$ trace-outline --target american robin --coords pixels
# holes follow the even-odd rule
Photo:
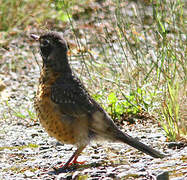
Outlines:
[[[100,138],[116,142],[123,142],[155,158],[163,158],[165,155],[144,144],[132,137],[119,130],[111,118],[107,113],[89,94],[85,87],[73,72],[69,64],[67,54],[68,49],[62,33],[56,32],[48,32],[39,36],[32,34],[32,38],[39,41],[41,54],[43,61],[43,66],[41,71],[41,75],[39,79],[39,85],[35,100],[35,108],[41,123],[50,136],[55,137],[59,142],[64,143],[72,144],[77,146],[77,149],[74,153],[62,168],[66,168],[71,162],[76,163],[78,157],[85,147],[93,140],[100,139]]]

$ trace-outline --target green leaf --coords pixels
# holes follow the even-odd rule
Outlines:
[[[115,104],[118,100],[114,92],[110,93],[108,96],[108,100],[110,104]]]

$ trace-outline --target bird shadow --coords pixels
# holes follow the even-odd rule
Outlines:
[[[63,168],[65,167],[58,168],[54,167],[56,168],[52,168],[54,169],[50,171],[49,170],[47,174],[52,175],[57,175],[61,173],[64,173],[73,172],[79,169],[85,169],[89,168],[102,166],[102,163],[95,162],[93,163],[81,165],[73,165]]]

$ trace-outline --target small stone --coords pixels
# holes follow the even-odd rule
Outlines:
[[[186,144],[182,142],[171,142],[168,144],[168,148],[174,149],[178,149],[183,148],[186,146],[187,146],[187,144]]]
[[[98,170],[97,173],[100,174],[106,173],[106,170]]]
[[[127,174],[127,172],[122,172],[118,174],[117,177],[118,178],[122,178],[126,176]]]
[[[134,163],[135,163],[139,162],[139,159],[132,159],[131,162]]]
[[[56,150],[59,151],[61,151],[65,148],[62,146],[56,146]]]
[[[6,86],[2,80],[0,78],[0,91],[3,91],[6,87]]]
[[[99,154],[95,154],[90,157],[93,159],[100,159],[100,155]]]
[[[101,174],[97,173],[93,173],[95,174],[91,174],[91,177],[101,177]]]
[[[169,180],[169,173],[166,171],[161,173],[156,177],[156,180]]]
[[[31,135],[32,139],[33,138],[38,136],[38,134],[34,133],[32,134]]]
[[[29,154],[33,154],[34,153],[32,149],[28,148],[26,148],[22,151],[24,151],[24,153]]]
[[[111,172],[108,174],[106,175],[111,178],[115,178],[116,177],[116,173],[115,172]]]
[[[28,170],[27,171],[26,170],[24,174],[26,178],[29,178],[34,176],[35,174],[32,172]]]
[[[64,180],[62,179],[67,180],[71,180],[72,178],[72,174],[70,173],[60,173],[57,177],[57,179],[61,179]]]
[[[49,154],[45,154],[41,157],[45,159],[51,158],[53,157]]]
[[[49,146],[42,146],[38,149],[41,150],[49,149]]]

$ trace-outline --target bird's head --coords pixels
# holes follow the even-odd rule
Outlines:
[[[43,64],[44,66],[52,68],[55,71],[62,71],[66,70],[69,66],[67,57],[67,53],[68,49],[67,44],[63,37],[63,34],[58,32],[48,32],[46,33],[45,33],[40,36],[33,34],[31,34],[31,37],[35,40],[39,41],[40,47],[40,52],[43,60]]]

